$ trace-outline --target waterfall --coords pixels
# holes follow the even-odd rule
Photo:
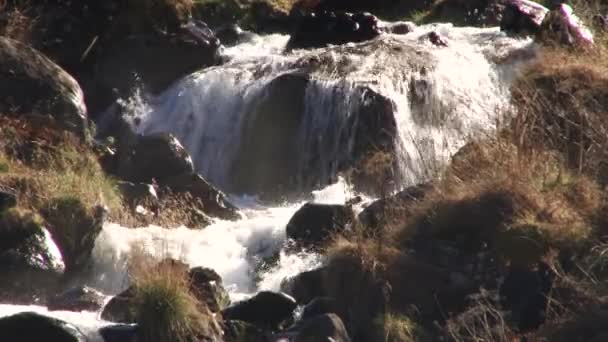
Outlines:
[[[508,90],[513,68],[522,61],[515,52],[531,50],[531,41],[510,38],[496,28],[460,28],[447,24],[420,26],[408,35],[384,35],[374,42],[285,53],[280,48],[289,37],[278,35],[255,37],[254,41],[226,50],[225,54],[229,60],[226,64],[197,72],[178,82],[158,97],[145,98],[145,105],[127,108],[131,115],[138,118],[135,128],[141,134],[169,132],[177,136],[191,154],[198,171],[214,184],[229,192],[258,193],[260,189],[240,184],[253,172],[252,184],[285,182],[299,191],[321,187],[335,182],[340,169],[353,159],[353,116],[361,105],[363,88],[376,92],[392,101],[397,130],[396,144],[400,178],[397,182],[405,186],[421,182],[432,176],[471,136],[494,128],[508,103]],[[424,38],[432,30],[447,38],[448,47],[435,47]],[[257,160],[272,166],[258,170],[249,167]],[[306,80],[297,80],[297,74],[305,73]],[[278,162],[267,154],[274,154],[284,162]],[[295,75],[292,80],[285,81],[285,75]],[[261,130],[256,123],[261,120],[265,129]],[[247,169],[245,176],[239,169]]]

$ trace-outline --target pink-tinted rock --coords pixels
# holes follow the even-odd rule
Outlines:
[[[561,4],[546,15],[542,23],[539,35],[539,39],[544,42],[549,42],[567,45],[590,45],[594,43],[593,35],[590,31],[574,13],[573,9],[568,4]]]

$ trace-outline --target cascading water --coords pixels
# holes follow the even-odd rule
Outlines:
[[[245,158],[263,158],[264,152],[255,148],[279,145],[278,151],[291,159],[288,170],[295,183],[304,183],[321,188],[337,181],[340,166],[352,159],[356,142],[353,137],[359,108],[369,101],[368,92],[374,92],[390,100],[397,131],[395,142],[403,186],[425,180],[473,135],[492,129],[499,118],[498,110],[505,107],[509,101],[508,88],[515,68],[531,48],[531,42],[507,37],[496,29],[456,28],[448,24],[420,26],[406,36],[384,35],[372,42],[319,49],[282,52],[289,37],[280,35],[253,36],[250,41],[224,50],[227,63],[191,74],[157,97],[135,96],[123,102],[132,119],[134,129],[141,133],[170,132],[178,138],[191,154],[198,171],[220,188],[229,192],[236,187],[235,166]],[[182,260],[190,265],[211,267],[220,274],[233,299],[240,299],[261,290],[278,290],[280,282],[286,277],[317,266],[323,261],[313,253],[288,254],[283,249],[286,243],[285,226],[302,202],[275,207],[264,206],[251,197],[239,195],[231,199],[242,209],[244,218],[234,222],[218,220],[203,230],[160,228],[128,229],[115,224],[106,224],[94,248],[95,278],[91,283],[111,295],[128,286],[127,260],[134,249],[141,249],[157,258],[170,257]],[[338,183],[310,195],[315,201],[325,203],[345,203],[353,194],[340,178]],[[53,314],[86,328],[105,325],[92,313],[81,319],[66,313]],[[266,110],[279,113],[265,121],[265,125],[281,124],[268,131],[255,131],[255,119],[266,114]],[[434,30],[447,38],[448,47],[435,47],[423,37]],[[0,316],[24,310],[46,312],[44,308],[0,305]],[[278,263],[263,272],[258,269],[265,257],[278,255]],[[282,75],[294,75],[286,91],[282,83],[272,88]],[[284,97],[293,91],[302,91],[297,104]],[[264,100],[275,91],[282,95],[267,104]],[[284,109],[300,108],[294,120],[285,117],[293,114]],[[249,144],[266,134],[266,144]],[[289,129],[289,134],[279,134],[281,129]]]

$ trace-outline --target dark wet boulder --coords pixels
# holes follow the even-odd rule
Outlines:
[[[501,30],[517,34],[524,34],[533,35],[539,32],[543,20],[549,11],[547,8],[535,2],[527,0],[512,0],[507,3],[500,23]]]
[[[277,196],[281,193],[285,193],[298,171],[298,155],[294,152],[298,150],[298,145],[294,138],[297,134],[305,116],[305,93],[310,81],[310,77],[303,73],[284,74],[271,81],[255,107],[246,115],[247,121],[243,132],[241,148],[230,172],[232,181],[230,192],[264,194],[266,196]]]
[[[322,12],[306,15],[300,18],[299,23],[293,32],[287,45],[287,49],[300,49],[322,47],[329,45],[339,45],[351,42],[361,42],[370,40],[380,35],[380,30],[378,27],[378,19],[374,16],[368,13],[359,13],[353,14],[341,12]]]
[[[102,327],[99,331],[100,336],[103,338],[104,342],[136,342],[137,329],[137,325],[131,324],[116,324]]]
[[[429,184],[420,184],[422,185],[412,186],[405,189],[392,196],[380,199],[373,202],[364,209],[358,216],[358,220],[372,233],[376,232],[388,223],[401,222],[409,215],[413,204],[422,199],[434,188]]]
[[[391,23],[381,28],[386,33],[402,35],[407,34],[411,32],[415,29],[416,25],[412,22],[394,22],[396,23]]]
[[[307,203],[299,209],[290,220],[286,227],[287,237],[292,239],[302,246],[311,247],[320,247],[330,239],[334,234],[338,234],[345,231],[353,221],[354,215],[351,207],[343,205],[333,205],[323,204]]]
[[[59,127],[84,138],[90,136],[89,124],[87,118],[87,112],[84,102],[83,93],[78,83],[66,72],[49,59],[36,50],[22,43],[0,36],[0,95],[0,112],[4,115],[19,115],[23,113],[41,117],[47,117]]]
[[[222,323],[224,334],[224,338],[225,342],[270,342],[272,341],[264,331],[254,325],[247,322],[234,320],[227,320]]]
[[[568,46],[584,46],[593,44],[593,35],[591,32],[575,14],[572,8],[566,4],[561,4],[552,10],[545,16],[540,28],[537,38],[540,42],[551,44],[558,44]]]
[[[339,307],[338,303],[335,299],[328,297],[318,297],[314,299],[304,307],[301,319],[304,320],[310,319],[316,316],[333,313],[339,313]]]
[[[228,201],[225,194],[216,188],[200,175],[196,173],[186,173],[166,179],[162,184],[176,193],[188,193],[196,199],[200,200],[203,206],[204,214],[227,220],[235,220],[241,217],[238,212],[238,208]]]
[[[135,134],[125,122],[120,122],[118,126],[120,131],[117,146],[117,151],[111,160],[107,160],[106,167],[112,173],[126,181],[134,183],[155,183],[160,186],[169,188],[173,193],[188,193],[193,197],[201,201],[205,214],[225,219],[239,219],[238,209],[226,200],[226,196],[194,171],[192,160],[187,151],[175,137],[169,134],[161,134],[141,135]]]
[[[119,323],[135,323],[135,313],[132,307],[135,295],[135,287],[129,287],[128,289],[113,297],[105,306],[101,314],[101,318],[107,321]]]
[[[65,342],[88,342],[88,339],[75,327],[63,321],[31,312],[25,312],[11,316],[0,318],[0,341],[38,342],[42,341]]]
[[[223,286],[221,277],[212,269],[200,267],[196,267],[189,271],[190,287],[191,291],[197,299],[203,303],[205,303],[212,312],[217,313],[224,309],[230,302],[228,293]]]
[[[175,176],[194,172],[194,168],[190,157],[187,152],[178,140],[173,136],[169,134],[155,134],[151,135],[135,135],[132,137],[123,137],[119,144],[117,159],[116,173],[120,178],[130,182],[141,183],[149,183],[156,182],[161,183],[165,180]]]
[[[104,298],[103,294],[98,291],[87,286],[77,286],[55,296],[47,301],[47,306],[50,311],[97,311],[103,307],[105,298]]]
[[[20,302],[27,303],[38,297],[44,297],[47,291],[53,291],[64,271],[64,263],[50,234],[42,225],[41,219],[33,213],[14,209],[10,209],[0,214],[0,273],[2,277],[0,284],[0,301]]]
[[[143,87],[145,91],[157,94],[168,88],[172,83],[189,74],[202,68],[217,64],[220,60],[218,52],[219,41],[207,26],[199,22],[193,22],[181,27],[177,32],[169,33],[156,32],[152,33],[141,33],[128,36],[120,40],[114,40],[106,44],[95,65],[95,71],[91,85],[87,91],[95,95],[95,103],[91,103],[96,109],[103,110],[116,99],[117,94],[130,94],[135,88]]]
[[[293,318],[293,313],[297,306],[296,301],[286,294],[263,291],[251,298],[234,304],[222,311],[222,316],[227,320],[235,320],[247,322],[263,329],[277,330],[281,327],[283,323],[288,322]]]
[[[299,330],[294,340],[296,342],[312,342],[325,341],[346,342],[350,342],[351,340],[345,326],[340,317],[334,314],[325,314],[323,315],[317,316],[304,321],[300,325]]]
[[[326,268],[320,268],[314,270],[303,272],[291,278],[285,279],[281,284],[281,290],[290,295],[293,296],[300,305],[305,305],[316,298],[325,296],[326,292],[323,286],[324,272],[326,272]]]
[[[448,42],[447,38],[441,35],[435,31],[432,31],[423,38],[427,40],[432,44],[439,47],[446,47],[448,46]]]
[[[248,31],[241,29],[238,25],[234,24],[227,24],[219,27],[214,30],[215,34],[220,41],[222,45],[227,46],[233,46],[237,44],[241,43],[252,38],[254,34]]]

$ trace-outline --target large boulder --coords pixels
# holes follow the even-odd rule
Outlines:
[[[61,293],[51,298],[47,302],[47,306],[50,311],[97,311],[103,307],[105,299],[104,295],[98,291],[87,286],[77,286]]]
[[[287,236],[303,246],[310,247],[319,247],[330,239],[332,235],[344,232],[353,221],[354,215],[351,207],[344,205],[333,205],[323,204],[307,203],[299,209],[289,221],[286,228]]]
[[[135,287],[129,287],[128,289],[113,297],[105,306],[101,314],[101,318],[107,321],[119,323],[135,323],[136,319],[134,310],[132,307],[135,296]]]
[[[288,322],[293,318],[293,313],[297,306],[296,301],[286,294],[263,291],[251,298],[237,303],[223,310],[221,315],[227,320],[235,320],[247,322],[263,329],[277,330],[281,327],[283,323]]]
[[[241,149],[231,171],[232,191],[238,192],[262,194],[285,193],[298,169],[298,155],[294,153],[297,149],[297,143],[294,139],[304,118],[305,98],[305,92],[310,80],[308,75],[302,74],[284,74],[271,81],[258,103],[247,116],[247,120],[242,138]]]
[[[190,285],[190,289],[196,298],[203,303],[205,303],[210,310],[215,313],[219,312],[225,308],[230,302],[228,293],[223,286],[221,277],[212,269],[200,267],[196,267],[189,271]]]
[[[320,47],[331,45],[338,45],[353,42],[360,42],[370,40],[380,35],[380,30],[378,26],[378,19],[374,16],[368,13],[359,13],[353,14],[341,12],[323,12],[319,13],[314,13],[301,17],[299,23],[291,36],[286,49],[300,49]]]
[[[40,219],[32,213],[11,209],[1,214],[0,221],[0,271],[3,280],[0,284],[0,300],[10,300],[10,302],[31,302],[34,298],[44,296],[47,290],[51,292],[57,284],[64,271],[63,261],[49,232],[43,227]]]
[[[555,44],[555,43],[568,46],[587,46],[593,44],[594,40],[591,32],[574,13],[572,7],[566,4],[561,4],[546,15],[543,20],[537,37],[543,43]]]
[[[344,324],[338,315],[329,313],[329,314],[320,315],[306,320],[300,324],[299,330],[294,341],[297,342],[312,342],[325,341],[346,342],[350,342],[351,340]]]
[[[225,194],[216,188],[200,175],[195,173],[185,173],[166,180],[162,185],[169,187],[173,192],[182,193],[189,193],[196,199],[198,199],[202,202],[204,214],[227,220],[235,220],[240,218],[237,207],[230,203],[227,199]]]
[[[73,132],[84,138],[90,135],[87,118],[87,112],[84,102],[83,93],[77,82],[66,72],[39,52],[24,44],[4,37],[0,37],[0,88],[1,97],[0,102],[0,111],[3,115],[24,113],[51,118],[57,124],[65,130]]]
[[[535,2],[527,0],[514,0],[508,2],[504,11],[500,24],[501,30],[512,33],[533,35],[539,32],[543,20],[549,11],[547,8]]]
[[[192,173],[194,169],[191,159],[187,152],[177,139],[173,136],[168,134],[156,134],[147,136],[139,135],[135,136],[128,141],[121,141],[118,152],[118,156],[116,168],[116,173],[120,178],[130,182],[141,183],[150,183],[154,182],[161,183],[167,179],[178,175]]]
[[[303,272],[291,278],[285,279],[281,284],[281,290],[295,298],[300,305],[305,305],[316,298],[327,296],[323,283],[326,270],[325,268],[319,268],[317,269]]]
[[[226,200],[226,196],[194,171],[192,160],[187,151],[175,137],[169,134],[136,135],[124,122],[119,124],[119,128],[117,152],[105,163],[108,171],[129,182],[140,183],[155,183],[161,186],[169,188],[173,193],[188,193],[201,201],[205,215],[206,214],[224,219],[239,219],[238,209]],[[133,190],[132,186],[125,186],[125,190]]]
[[[66,342],[86,342],[89,340],[77,328],[65,322],[38,314],[31,312],[25,312],[11,316],[0,318],[0,341],[40,342],[41,341]]]
[[[412,205],[426,196],[432,189],[432,185],[428,184],[422,184],[415,186],[409,187],[401,191],[394,195],[374,201],[369,205],[358,215],[358,219],[372,234],[377,232],[388,223],[394,223],[403,222],[411,212]]]
[[[99,91],[106,92],[110,97],[115,91],[119,94],[129,94],[134,88],[143,86],[145,90],[154,93],[158,93],[164,90],[175,81],[199,69],[219,63],[219,41],[208,27],[203,22],[192,22],[180,28],[177,32],[169,34],[160,32],[132,35],[106,45],[104,53],[98,58],[94,79]],[[158,65],[164,65],[160,69]]]

